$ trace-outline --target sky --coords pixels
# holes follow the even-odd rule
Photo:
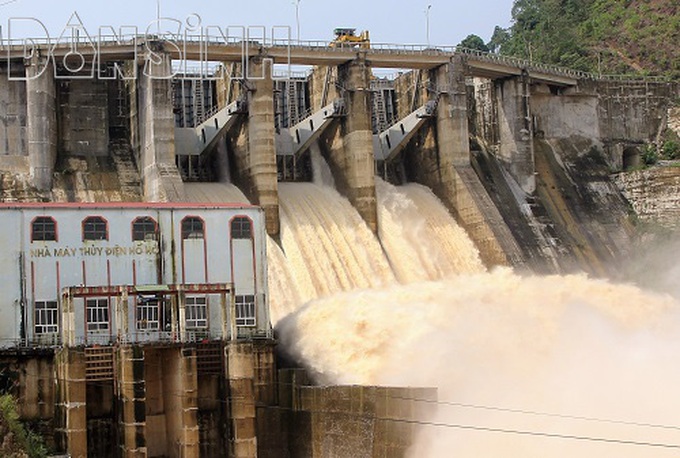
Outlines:
[[[488,41],[496,25],[506,27],[510,26],[512,0],[480,0],[472,1],[440,0],[397,2],[385,0],[344,0],[340,1],[318,0],[298,0],[297,7],[299,14],[300,38],[304,40],[331,40],[335,27],[347,27],[370,31],[371,41],[376,43],[456,45],[469,34],[476,34]],[[292,37],[296,37],[296,0],[220,0],[216,1],[156,0],[0,0],[0,23],[5,38],[7,38],[8,19],[12,17],[33,17],[44,23],[51,37],[58,37],[74,11],[77,11],[88,32],[95,36],[99,26],[137,25],[141,33],[156,17],[159,2],[162,16],[184,21],[192,13],[199,14],[203,25],[234,26],[291,26]],[[428,16],[429,20],[429,43],[428,38]]]

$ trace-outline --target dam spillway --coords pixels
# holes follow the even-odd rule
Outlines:
[[[74,302],[38,299],[42,312],[30,301],[3,305],[29,334],[49,330],[53,342],[75,342],[87,325],[113,327],[114,307],[107,316],[99,296],[90,305],[93,314],[75,313],[69,306],[88,308],[81,294],[111,294],[119,305],[114,318],[128,316],[135,335],[163,310],[166,341],[160,346],[129,346],[126,338],[105,348],[81,352],[76,346],[30,348],[38,354],[26,364],[7,353],[24,399],[52,399],[59,410],[25,408],[24,417],[49,424],[56,415],[62,451],[105,453],[110,443],[91,439],[119,437],[121,450],[157,456],[176,453],[169,444],[178,443],[184,456],[208,455],[226,447],[233,456],[255,456],[290,440],[261,431],[284,431],[285,417],[272,413],[305,390],[291,382],[281,400],[274,391],[276,372],[268,320],[254,311],[271,309],[271,322],[281,322],[291,352],[330,382],[443,385],[439,378],[403,379],[393,367],[381,370],[351,365],[362,357],[380,367],[383,350],[396,354],[412,349],[454,362],[446,340],[440,348],[407,346],[408,339],[421,341],[437,333],[492,335],[471,323],[515,313],[525,297],[532,304],[527,321],[547,328],[538,343],[550,342],[550,330],[560,327],[560,311],[585,300],[586,292],[620,288],[575,277],[527,280],[494,267],[510,265],[523,272],[566,272],[581,269],[597,275],[617,273],[635,238],[628,206],[609,176],[630,166],[663,126],[664,114],[679,88],[673,83],[611,79],[454,50],[355,49],[300,46],[291,53],[296,63],[317,64],[310,72],[281,81],[272,72],[283,54],[274,46],[252,48],[244,61],[234,47],[211,44],[221,57],[216,74],[173,74],[174,53],[160,42],[146,56],[161,56],[145,73],[126,45],[105,47],[108,69],[132,71],[136,78],[74,78],[58,59],[60,47],[27,60],[13,47],[0,79],[0,189],[5,203],[61,202],[81,211],[116,202],[180,207],[200,203],[193,214],[146,224],[166,231],[155,241],[166,257],[144,262],[161,279],[152,294],[124,288],[113,293],[112,279],[138,274],[136,258],[127,271],[113,258],[104,259],[94,279],[88,268],[57,270],[57,285],[100,290],[74,290]],[[208,310],[216,313],[217,296],[205,302],[181,289],[196,282],[234,298],[233,311],[221,310],[230,340],[204,341]],[[264,218],[249,225],[243,214],[201,224],[207,208],[229,202],[261,206]],[[653,313],[676,305],[624,287],[612,297],[651,303]],[[461,319],[470,329],[450,325],[446,314],[461,308],[460,297],[478,306],[480,313]],[[248,270],[267,244],[268,284]],[[398,428],[385,427],[387,438],[378,444],[405,452]],[[49,215],[38,215],[37,235],[51,237]],[[388,79],[374,77],[375,66],[406,69]],[[434,330],[415,326],[422,312],[440,327]],[[255,322],[262,328],[256,340],[238,332]],[[107,245],[109,232],[99,226],[98,239],[76,241]],[[332,332],[319,326],[317,312],[338,326]],[[131,236],[119,217],[108,217],[121,235]],[[356,353],[349,356],[324,344],[343,344]],[[237,394],[227,412],[220,407],[228,392]],[[559,302],[558,312],[542,311],[539,303]],[[99,400],[116,398],[122,408],[103,407]],[[513,349],[521,353],[523,337],[512,334]],[[23,349],[24,341],[17,330],[9,343]],[[33,239],[33,221],[25,238],[33,243],[58,241]],[[74,285],[59,283],[66,275],[79,275]],[[513,304],[509,312],[496,302],[500,296]],[[343,305],[355,321],[343,326]],[[223,260],[227,237],[233,265]],[[197,388],[198,400],[179,395]],[[99,373],[90,371],[97,360],[106,368]],[[36,389],[56,384],[71,390]],[[469,348],[487,346],[474,337]],[[340,359],[325,365],[324,353]],[[314,414],[314,403],[300,415]],[[225,280],[243,290],[230,291]],[[257,281],[257,290],[242,292]],[[328,342],[313,342],[321,334]]]

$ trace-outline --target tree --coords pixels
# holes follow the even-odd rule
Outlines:
[[[469,34],[466,38],[462,40],[458,46],[463,48],[485,52],[489,52],[489,50],[485,44],[482,38],[474,34]]]
[[[491,52],[496,53],[500,52],[502,48],[507,42],[510,38],[510,33],[506,29],[496,26],[490,40],[486,45],[490,53]]]

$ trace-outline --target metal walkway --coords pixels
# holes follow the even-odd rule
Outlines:
[[[402,150],[426,120],[434,116],[436,112],[438,98],[429,101],[405,117],[381,132],[374,136],[374,152],[375,160],[382,161],[390,161]]]
[[[337,99],[303,120],[289,129],[282,129],[277,139],[277,155],[298,157],[308,149],[320,136],[323,132],[330,124],[332,120],[345,115],[345,107],[343,99]]]
[[[200,155],[204,152],[214,147],[221,135],[230,129],[239,115],[247,113],[247,105],[245,101],[239,100],[233,102],[223,109],[207,117],[203,122],[195,127],[175,127],[175,147],[177,156],[191,156]]]

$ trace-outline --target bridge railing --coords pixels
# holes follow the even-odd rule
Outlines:
[[[285,38],[263,37],[250,37],[246,34],[230,35],[189,35],[182,35],[160,34],[161,35],[100,33],[89,35],[84,34],[60,39],[47,37],[21,38],[6,37],[0,28],[0,49],[14,48],[18,50],[34,47],[61,46],[68,46],[73,44],[112,45],[140,44],[146,41],[165,40],[172,41],[180,45],[184,43],[202,43],[215,46],[223,45],[262,48],[287,48],[291,50],[302,50],[346,53],[350,51],[360,51],[369,54],[408,54],[424,56],[439,56],[444,57],[462,54],[469,58],[481,61],[495,63],[540,72],[579,79],[614,81],[638,81],[661,82],[669,81],[669,77],[640,75],[609,75],[592,73],[549,64],[539,63],[520,58],[500,55],[466,48],[459,46],[430,46],[419,44],[404,44],[371,42],[369,47],[363,48],[360,43],[339,43],[326,40],[300,40]]]

